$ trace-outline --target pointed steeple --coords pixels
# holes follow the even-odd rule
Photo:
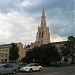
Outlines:
[[[43,6],[41,18],[41,26],[38,26],[38,30],[36,38],[36,44],[37,46],[41,46],[42,44],[46,44],[50,43],[50,36],[49,29],[46,24],[46,18],[45,13],[44,6]]]
[[[42,16],[43,17],[45,17],[45,12],[44,7],[43,5]]]
[[[45,28],[46,26],[46,18],[45,14],[44,5],[43,7],[41,19],[41,27]]]

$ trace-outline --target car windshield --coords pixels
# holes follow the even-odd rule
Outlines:
[[[0,64],[0,69],[2,67]]]
[[[2,68],[3,65],[0,64],[0,68]]]
[[[31,67],[35,65],[33,64],[30,64],[26,65],[26,67]]]

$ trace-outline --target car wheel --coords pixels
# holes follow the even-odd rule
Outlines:
[[[13,69],[12,74],[16,74],[16,71],[14,70]]]
[[[39,68],[39,71],[41,71],[41,68]]]
[[[32,68],[31,70],[30,68],[29,72],[33,72]]]
[[[1,75],[1,71],[0,73]]]

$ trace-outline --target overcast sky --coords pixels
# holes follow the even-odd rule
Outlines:
[[[32,43],[30,42],[35,42],[36,38],[36,34],[38,29],[38,24],[40,27],[41,21],[41,17],[43,5],[44,5],[46,16],[46,18],[47,26],[49,26],[50,32],[51,37],[50,35],[51,42],[53,42],[66,41],[68,36],[73,35],[75,35],[75,27],[74,20],[75,22],[74,18],[75,14],[74,16],[75,11],[74,9],[75,5],[74,7],[75,0],[0,0],[0,44],[8,44],[13,42],[16,43],[21,42],[26,45]]]

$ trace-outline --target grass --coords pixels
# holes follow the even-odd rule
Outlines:
[[[75,66],[75,64],[71,64],[65,63],[60,64],[56,63],[55,64],[45,65],[47,67],[66,67]]]

